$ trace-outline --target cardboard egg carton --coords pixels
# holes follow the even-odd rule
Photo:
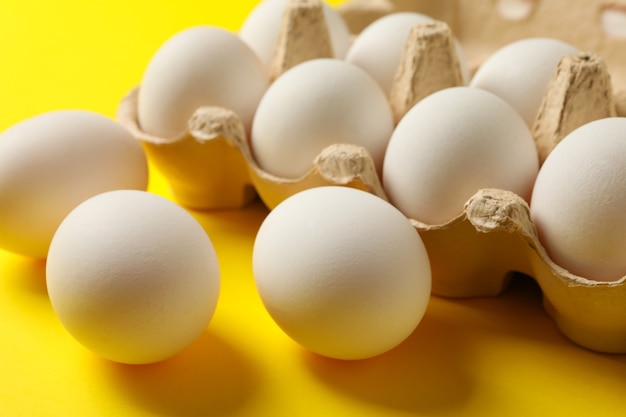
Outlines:
[[[437,21],[415,27],[409,36],[390,96],[390,103],[397,121],[415,103],[433,91],[462,84],[459,62],[452,44],[452,33],[465,46],[468,59],[474,69],[490,53],[509,41],[539,35],[560,38],[589,51],[562,58],[546,93],[533,130],[541,161],[565,135],[583,124],[600,118],[626,114],[626,94],[614,86],[626,86],[626,54],[616,52],[626,46],[626,39],[587,39],[585,44],[542,28],[549,21],[550,30],[566,31],[567,24],[555,24],[544,16],[549,8],[541,3],[562,4],[559,16],[562,23],[580,18],[579,6],[588,11],[589,4],[600,5],[599,1],[567,3],[563,1],[527,1],[532,7],[523,18],[502,23],[502,13],[492,9],[497,2],[482,0],[471,3],[467,0],[433,2],[421,1],[354,0],[341,6],[340,11],[355,33],[376,18],[395,11],[412,10],[433,16]],[[430,225],[409,219],[427,246],[433,273],[433,294],[450,297],[494,296],[505,289],[512,271],[528,274],[537,281],[543,292],[545,308],[565,335],[580,345],[597,351],[626,353],[626,277],[615,282],[599,282],[573,275],[552,262],[539,241],[525,201],[514,193],[503,190],[482,189],[468,200],[462,213],[444,224]],[[183,205],[195,209],[240,208],[253,200],[257,193],[270,209],[291,195],[308,188],[324,185],[343,185],[362,189],[387,199],[371,157],[365,149],[353,145],[337,144],[324,149],[312,163],[311,169],[299,179],[280,178],[261,169],[255,161],[246,133],[237,115],[226,108],[199,108],[190,119],[187,131],[178,138],[160,138],[143,132],[137,118],[137,87],[123,99],[118,110],[118,119],[142,142],[150,160],[166,177],[176,199]],[[298,0],[287,3],[272,69],[272,79],[301,61],[330,55],[331,47],[320,3],[316,0]]]

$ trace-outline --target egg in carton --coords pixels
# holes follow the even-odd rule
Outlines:
[[[626,353],[626,308],[621,301],[625,296],[624,278],[614,282],[601,282],[574,275],[552,261],[540,242],[530,217],[528,204],[515,193],[498,189],[482,189],[468,200],[462,213],[446,223],[433,225],[410,219],[427,247],[433,271],[433,293],[440,296],[461,297],[496,295],[505,288],[512,271],[522,272],[535,278],[543,291],[545,307],[565,335],[578,344],[596,351]],[[167,178],[175,196],[183,205],[196,208],[242,207],[253,199],[256,191],[270,209],[292,194],[314,186],[342,184],[366,190],[387,199],[372,159],[368,152],[359,146],[339,144],[328,147],[315,160],[311,169],[298,179],[280,178],[261,169],[255,160],[246,136],[246,131],[235,112],[219,108],[199,108],[191,118],[186,133],[174,141],[145,134],[138,123],[136,110],[137,90],[133,90],[121,103],[117,116],[143,143],[151,159]],[[546,94],[533,131],[542,160],[569,131],[592,120],[623,113],[622,94],[618,92],[615,106],[609,76],[604,61],[595,55],[584,53],[562,59]],[[396,121],[418,100],[437,90],[463,84],[448,25],[436,21],[413,29],[393,85],[390,98]],[[300,1],[287,4],[273,68],[274,77],[299,62],[329,55],[328,39],[324,21],[318,1]],[[364,10],[374,16],[391,12],[393,7],[380,7],[384,2],[360,2],[356,16],[360,19]],[[350,24],[349,6],[349,2],[343,13]],[[306,50],[315,52],[304,57],[298,53]],[[449,4],[442,8],[450,14]],[[309,50],[305,45],[319,45]]]
[[[164,175],[176,200],[186,207],[197,209],[241,208],[254,200],[258,194],[268,207],[272,208],[289,196],[306,189],[323,185],[345,185],[368,191],[382,197],[384,193],[370,155],[366,150],[359,146],[347,144],[334,144],[325,148],[314,160],[308,172],[296,178],[284,178],[273,174],[261,168],[254,158],[248,136],[249,132],[242,123],[240,115],[231,109],[216,107],[202,107],[197,109],[189,120],[186,131],[172,138],[165,138],[145,132],[139,121],[137,104],[140,86],[127,93],[118,108],[117,118],[142,144],[150,160]],[[270,72],[271,79],[275,79],[289,68],[307,60],[332,56],[332,49],[321,2],[316,0],[286,2],[280,33]]]

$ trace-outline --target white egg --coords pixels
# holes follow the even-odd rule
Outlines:
[[[329,186],[310,189],[291,196],[276,207],[263,222],[255,241],[253,255],[254,278],[261,298],[271,317],[291,338],[309,350],[325,356],[341,359],[361,359],[381,354],[397,346],[413,332],[425,313],[431,291],[431,271],[428,257],[420,236],[403,215],[386,201],[366,192],[350,188]]]
[[[538,175],[531,199],[531,216],[537,228],[540,240],[555,263],[577,275],[597,281],[612,281],[626,276],[626,118],[608,118],[595,121],[582,126],[570,133],[554,148],[545,161]]]
[[[461,214],[466,201],[481,188],[499,188],[513,191],[528,201],[538,169],[538,157],[533,139],[527,126],[513,108],[500,98],[484,90],[468,87],[455,87],[438,91],[418,102],[399,122],[390,140],[383,167],[383,184],[391,202],[409,217],[428,224],[442,224]]]
[[[85,111],[66,110],[47,113],[24,120],[0,134],[0,247],[10,251],[37,258],[45,258],[54,232],[65,216],[78,204],[90,197],[103,192],[118,189],[133,189],[146,190],[148,181],[148,169],[145,155],[140,145],[127,130],[109,118],[98,114]]]
[[[255,159],[261,168],[277,176],[288,178],[298,178],[310,169],[316,156],[327,146],[337,143],[348,143],[362,146],[368,150],[377,166],[381,167],[385,149],[393,128],[393,120],[390,106],[382,90],[368,74],[354,65],[335,59],[316,59],[299,64],[287,71],[271,85],[259,104],[252,128],[251,144]]]
[[[186,130],[188,120],[196,109],[203,106],[225,107],[237,113],[246,128],[249,129],[257,104],[269,84],[269,73],[252,50],[236,35],[223,29],[209,26],[197,26],[178,33],[162,45],[149,62],[140,85],[138,99],[138,118],[140,126],[145,132],[165,138],[175,138]]]
[[[165,198],[147,192],[120,190],[101,194],[84,202],[68,215],[57,230],[51,245],[46,270],[48,292],[53,309],[63,325],[76,340],[95,353],[113,361],[132,364],[149,363],[166,359],[180,352],[198,338],[212,318],[218,299],[220,284],[220,272],[214,247],[200,224],[185,210]]]
[[[257,54],[269,69],[273,59],[281,27],[282,18],[287,0],[266,0],[261,2],[250,12],[240,28],[239,35]],[[322,2],[324,15],[329,32],[331,44],[334,53],[334,57],[340,59],[344,58],[349,47],[351,36],[348,28],[340,14],[326,3]]]
[[[404,48],[411,29],[417,25],[433,21],[431,17],[422,14],[411,12],[397,12],[379,18],[365,28],[356,38],[347,53],[346,60],[362,68],[375,78],[385,92],[389,94],[397,70],[400,65]],[[456,41],[456,50],[461,66],[461,71],[465,81],[469,81],[470,75],[468,66],[461,45]]]
[[[552,76],[555,71],[560,60],[563,56],[578,52],[577,48],[557,39],[545,38],[530,38],[513,42],[496,51],[478,68],[469,85],[490,91],[509,102],[522,116],[528,126],[532,127]]]

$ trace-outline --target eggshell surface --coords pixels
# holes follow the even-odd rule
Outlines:
[[[258,55],[266,67],[270,68],[275,52],[287,0],[266,0],[261,2],[250,12],[240,28],[239,35]],[[326,3],[322,2],[324,15],[335,59],[343,59],[350,45],[351,37],[349,29],[340,14]]]
[[[112,361],[133,364],[157,362],[174,355],[189,345],[204,331],[216,308],[220,285],[220,275],[217,257],[211,241],[199,223],[186,211],[167,199],[147,192],[120,190],[97,195],[81,204],[66,217],[56,233],[52,242],[46,268],[48,292],[53,309],[64,326],[76,340],[92,351]]]
[[[549,83],[561,58],[566,55],[576,53],[579,49],[560,40],[549,38],[528,38],[511,43],[494,52],[478,69],[468,85],[487,90],[504,99],[518,111],[529,127],[533,126],[536,117],[543,98],[547,91]]]
[[[365,28],[355,39],[346,55],[346,61],[354,64],[365,70],[378,82],[385,93],[389,95],[397,71],[401,62],[404,48],[412,28],[418,25],[434,21],[432,17],[414,12],[396,12],[379,18]],[[456,50],[465,84],[470,80],[469,68],[466,61],[463,50],[459,43],[455,42]]]
[[[595,281],[615,281],[626,275],[626,118],[607,118],[588,123],[573,131],[556,146],[543,164],[534,187],[531,203],[531,216],[537,228],[540,240],[555,263],[575,274]]]
[[[282,74],[269,88],[259,104],[252,128],[251,144],[255,159],[261,168],[277,176],[287,178],[297,178],[303,175],[312,167],[315,157],[327,146],[338,143],[347,143],[361,146],[368,150],[378,168],[382,166],[383,156],[393,128],[393,119],[390,106],[383,91],[367,73],[354,65],[335,59],[316,59],[299,64]]]
[[[24,120],[0,134],[0,246],[10,251],[37,258],[45,258],[52,238],[56,229],[66,215],[76,206],[88,198],[103,192],[118,189],[146,190],[148,181],[148,169],[145,155],[141,147],[128,131],[114,121],[96,113],[74,110],[64,110],[47,113]]]
[[[263,222],[255,241],[253,255],[253,266],[256,285],[263,303],[277,324],[294,340],[309,350],[325,356],[341,359],[358,359],[370,357],[386,352],[399,344],[411,334],[423,317],[429,298],[431,286],[430,264],[421,238],[405,217],[386,201],[366,192],[346,187],[329,186],[309,189],[289,197],[276,207]]]
[[[522,119],[509,104],[495,95],[480,89],[468,87],[455,87],[438,91],[418,102],[399,122],[390,140],[383,167],[383,185],[392,203],[408,217],[432,225],[446,223],[462,213],[465,202],[481,188],[500,188],[515,192],[528,201],[538,169],[538,158],[535,145],[529,130]]]
[[[199,107],[208,106],[224,107],[237,113],[248,131],[258,102],[269,84],[269,73],[254,52],[236,35],[221,28],[209,26],[197,26],[185,30],[175,35],[162,45],[152,58],[146,69],[141,82],[138,99],[138,118],[141,128],[146,132],[167,139],[174,139],[185,132],[188,120]]]

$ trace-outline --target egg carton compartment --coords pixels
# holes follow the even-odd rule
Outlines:
[[[410,220],[425,243],[431,263],[433,278],[433,293],[440,296],[457,297],[495,296],[502,292],[508,284],[512,273],[517,272],[525,274],[535,279],[542,291],[545,309],[565,336],[581,346],[601,352],[626,353],[626,276],[614,282],[599,282],[572,274],[552,261],[539,241],[535,228],[530,218],[528,205],[522,198],[511,192],[497,189],[482,189],[466,202],[464,213],[443,225],[433,226]]]
[[[608,37],[605,30],[589,32],[585,36],[573,35],[564,22],[581,20],[580,10],[614,10],[598,2],[527,2],[529,9],[523,17],[503,17],[499,2],[448,1],[444,2],[354,1],[339,8],[350,27],[357,33],[366,23],[391,12],[411,9],[443,20],[413,28],[395,79],[390,100],[396,121],[417,101],[436,90],[463,84],[459,64],[451,42],[452,31],[467,49],[469,61],[475,69],[486,55],[508,41],[539,35],[559,38],[591,51],[564,57],[555,72],[534,125],[533,133],[541,161],[563,137],[577,127],[594,120],[617,115],[626,116],[626,58],[617,49],[626,47],[626,37]],[[434,294],[449,297],[495,296],[505,289],[512,271],[532,276],[542,288],[545,308],[565,335],[577,344],[596,351],[626,353],[626,277],[614,282],[598,282],[572,274],[552,261],[539,241],[525,201],[510,191],[483,188],[468,200],[462,213],[444,224],[430,225],[409,219],[424,241],[431,260]],[[365,149],[355,145],[335,144],[321,151],[305,175],[292,179],[278,177],[261,169],[255,160],[244,127],[236,114],[228,109],[209,107],[199,108],[189,120],[187,131],[177,138],[161,138],[143,132],[137,118],[138,86],[123,99],[118,110],[118,119],[141,141],[150,159],[166,178],[176,199],[183,205],[195,209],[238,208],[250,203],[257,194],[270,209],[291,195],[308,188],[324,185],[345,185],[365,190],[388,200],[371,157]],[[274,78],[299,62],[327,55],[329,49],[325,26],[319,1],[305,0],[287,3],[272,71]],[[547,23],[548,4],[559,3],[561,24]],[[317,51],[302,56],[302,50]],[[499,30],[507,35],[494,36]]]
[[[124,99],[118,109],[117,119],[132,132],[134,136],[140,140],[149,158],[167,179],[175,199],[186,207],[197,209],[241,208],[255,199],[258,194],[269,209],[273,208],[289,196],[306,189],[326,185],[343,185],[365,190],[386,199],[373,162],[368,152],[360,146],[346,144],[334,144],[324,149],[315,159],[310,170],[302,176],[294,179],[280,178],[260,168],[253,158],[244,128],[238,116],[231,110],[214,107],[203,107],[198,109],[189,120],[187,131],[175,140],[168,140],[150,135],[142,131],[137,121],[136,105],[138,89],[134,89]]]

